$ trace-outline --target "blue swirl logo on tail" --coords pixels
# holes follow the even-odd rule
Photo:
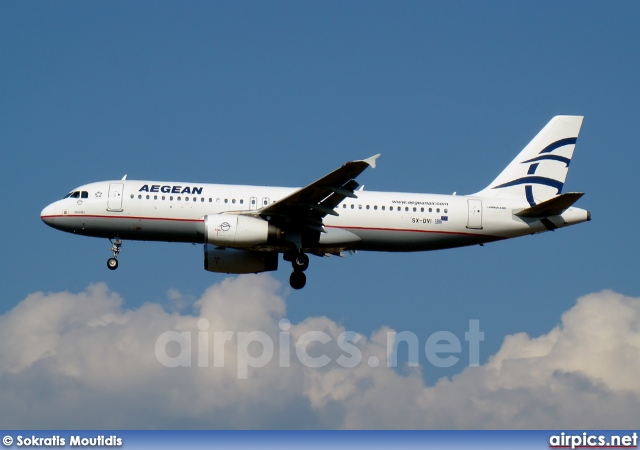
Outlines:
[[[531,207],[536,205],[533,194],[533,185],[537,184],[556,188],[558,196],[562,191],[565,182],[547,177],[535,175],[541,161],[555,161],[565,163],[568,169],[571,159],[560,155],[550,154],[557,149],[569,145],[575,145],[577,141],[577,137],[571,137],[558,140],[550,144],[539,152],[539,156],[533,158],[522,162],[522,164],[530,163],[527,176],[495,186],[493,189],[503,188],[520,185],[525,185],[525,196]]]

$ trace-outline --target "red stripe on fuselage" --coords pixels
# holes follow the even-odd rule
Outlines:
[[[202,222],[205,220],[199,219],[193,219],[171,218],[165,218],[167,217],[160,218],[152,217],[130,216],[115,216],[93,215],[88,215],[68,214],[66,215],[55,215],[41,216],[42,219],[69,218],[89,218],[112,219],[130,219],[139,220],[162,221],[171,221],[194,222]]]
[[[338,226],[331,226],[325,225],[325,228],[332,228],[349,230],[382,231],[408,232],[415,233],[420,233],[443,234],[464,236],[477,237],[484,237],[497,240],[508,238],[504,237],[485,234],[450,231],[427,230],[392,228],[372,227]],[[116,216],[94,215],[76,215],[69,214],[65,215],[56,215],[42,216],[41,219],[70,218],[89,218],[112,219],[129,219],[138,220],[161,221],[192,222],[205,222],[201,219],[164,218],[133,216]]]
[[[346,226],[329,226],[325,225],[325,228],[335,228],[349,230],[349,229],[356,230],[379,231],[390,231],[403,232],[420,233],[443,234],[456,235],[478,237],[485,237],[495,239],[507,239],[506,237],[490,235],[486,234],[449,231],[427,230],[408,229],[394,228],[362,227]]]

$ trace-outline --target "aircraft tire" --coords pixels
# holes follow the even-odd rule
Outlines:
[[[110,270],[114,270],[118,268],[118,260],[115,258],[109,258],[107,261],[107,266]]]
[[[303,272],[299,271],[293,271],[290,277],[290,286],[294,289],[298,290],[303,288],[306,284],[306,276]]]
[[[306,270],[309,266],[309,258],[306,254],[302,253],[298,253],[293,259],[292,264],[294,271],[299,271],[301,272]]]

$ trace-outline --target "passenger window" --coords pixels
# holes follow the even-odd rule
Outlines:
[[[393,206],[392,206],[388,209],[391,211],[393,211]]]
[[[384,211],[385,210],[385,206],[383,206],[380,208]]]
[[[355,205],[353,204],[351,204],[351,209],[354,209],[355,207]]]
[[[140,193],[138,196],[138,199],[141,199],[142,197],[142,196]]]
[[[416,212],[417,210],[417,208],[415,207],[413,207],[413,212]]]
[[[149,200],[150,198],[150,196],[148,195],[146,195],[146,199]]]

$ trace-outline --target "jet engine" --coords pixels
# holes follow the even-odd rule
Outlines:
[[[211,272],[238,274],[255,273],[277,270],[278,264],[278,253],[274,252],[266,252],[227,248],[216,247],[216,245],[204,244],[204,269]]]
[[[204,217],[204,239],[206,243],[213,244],[223,247],[240,247],[249,248],[257,245],[272,244],[277,242],[281,234],[281,230],[269,222],[259,217],[255,217],[231,214],[212,214]]]

